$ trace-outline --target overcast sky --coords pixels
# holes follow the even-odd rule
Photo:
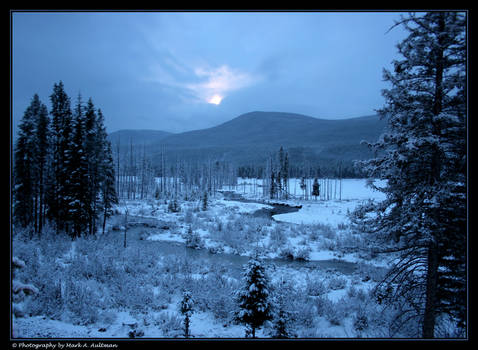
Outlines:
[[[396,44],[406,36],[401,27],[386,33],[401,14],[392,12],[127,12],[13,12],[12,27],[13,118],[16,125],[36,92],[50,109],[49,97],[55,83],[62,80],[73,104],[79,92],[85,99],[92,97],[95,106],[102,109],[108,132],[124,129],[151,129],[178,132],[211,127],[251,111],[278,111],[299,113],[319,118],[332,119],[370,115],[385,102],[380,91],[387,86],[382,79],[382,68],[391,68],[391,61],[397,57]]]

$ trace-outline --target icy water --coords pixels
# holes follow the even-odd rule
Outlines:
[[[289,213],[293,212],[297,212],[301,207],[291,206],[284,204],[264,202],[259,202],[254,200],[244,199],[241,195],[231,191],[223,191],[224,199],[229,200],[237,201],[247,203],[253,203],[266,204],[273,209],[265,208],[258,210],[251,214],[252,216],[257,217],[263,217],[268,218],[273,220],[273,215]]]
[[[128,240],[134,240],[140,243],[141,239],[144,244],[150,244],[154,246],[159,256],[165,257],[182,258],[204,266],[214,266],[226,272],[233,277],[238,278],[242,275],[243,267],[248,261],[249,257],[235,254],[223,253],[212,253],[207,249],[197,249],[189,248],[183,243],[171,241],[156,241],[146,240],[147,236],[163,231],[166,227],[160,228],[166,224],[154,219],[140,219],[139,223],[127,229]],[[321,270],[325,272],[347,274],[353,274],[356,268],[356,264],[351,262],[335,259],[312,261],[306,261],[282,259],[278,258],[270,259],[264,259],[271,272],[280,267],[286,267],[295,269],[310,270]],[[273,220],[272,215],[298,211],[301,207],[293,207],[282,204],[276,204],[266,203],[273,208],[266,208],[258,210],[251,214],[245,214],[257,217],[265,217]],[[252,203],[259,203],[256,201],[248,200],[233,192],[224,192],[224,199]],[[137,221],[135,218],[131,217],[132,221]]]
[[[220,270],[223,270],[233,277],[238,278],[242,277],[243,266],[248,263],[249,257],[235,254],[223,253],[212,253],[206,249],[195,249],[187,247],[184,243],[168,241],[156,241],[144,240],[144,244],[154,245],[157,252],[158,256],[184,259],[200,266],[214,266]],[[300,261],[275,258],[273,259],[267,258],[263,260],[272,272],[277,268],[282,267],[287,267],[295,269],[315,270],[319,269],[325,272],[347,274],[353,274],[356,268],[355,263],[335,259],[315,261]],[[146,230],[140,226],[128,229],[129,239],[139,240],[139,236]]]

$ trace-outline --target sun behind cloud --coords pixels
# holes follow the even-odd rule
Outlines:
[[[213,96],[208,99],[208,103],[218,105],[220,104],[223,98],[222,96],[218,94],[214,94]]]

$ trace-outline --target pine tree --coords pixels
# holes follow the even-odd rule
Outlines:
[[[46,106],[42,104],[37,93],[33,97],[29,106],[26,110],[19,126],[19,135],[15,145],[14,188],[14,213],[15,221],[24,227],[31,224],[35,233],[40,233],[43,225],[45,206],[44,202],[45,186],[45,171],[47,159],[48,145],[48,112]]]
[[[36,163],[37,179],[38,211],[37,218],[38,226],[37,230],[39,234],[41,234],[45,220],[46,202],[47,172],[47,166],[50,149],[50,143],[49,139],[50,135],[48,112],[47,108],[44,104],[40,103],[40,108],[36,122],[36,129],[34,141],[36,148]]]
[[[14,197],[13,212],[15,222],[25,227],[33,223],[33,212],[34,206],[33,201],[34,195],[33,170],[31,166],[35,158],[34,151],[33,139],[35,125],[34,106],[36,98],[34,97],[30,105],[25,111],[22,119],[19,125],[19,131],[15,146],[14,157],[14,176],[13,180],[14,186]]]
[[[282,176],[284,184],[283,186],[285,193],[285,199],[288,199],[289,197],[289,163],[288,152],[285,152],[283,168],[283,176]]]
[[[50,113],[52,117],[51,122],[51,162],[49,167],[47,199],[48,209],[48,217],[55,222],[57,231],[64,229],[68,230],[67,223],[68,204],[67,189],[70,176],[68,166],[72,156],[71,145],[71,135],[72,113],[70,105],[70,99],[66,93],[62,81],[54,85],[53,92],[50,97],[52,107]]]
[[[67,167],[70,172],[70,179],[67,198],[69,199],[68,205],[69,213],[68,220],[72,222],[73,226],[73,236],[78,237],[85,232],[89,221],[89,214],[90,200],[88,186],[88,162],[85,144],[86,135],[84,107],[82,103],[81,95],[79,93],[78,97],[73,120],[73,128],[71,144],[72,154],[71,160]]]
[[[237,299],[240,310],[236,316],[237,321],[244,324],[248,327],[246,331],[246,336],[251,334],[254,339],[256,330],[264,324],[265,321],[272,319],[272,307],[270,301],[269,282],[262,263],[258,258],[251,258],[246,267],[244,274],[244,286],[237,294]]]
[[[275,196],[277,191],[276,186],[276,181],[274,171],[271,171],[270,178],[270,199],[273,199]]]
[[[304,193],[304,199],[306,199],[306,192],[307,186],[305,177],[304,175],[301,179],[300,183],[300,187]]]
[[[451,12],[430,12],[418,17],[414,13],[397,23],[403,26],[411,34],[397,46],[403,59],[394,61],[394,72],[384,71],[385,80],[391,82],[392,88],[384,91],[386,106],[378,112],[388,120],[388,131],[371,148],[375,151],[381,151],[381,156],[362,163],[369,176],[386,180],[386,185],[380,190],[386,194],[386,199],[379,203],[370,203],[356,211],[358,222],[365,223],[374,234],[376,242],[385,246],[381,251],[395,251],[401,257],[382,284],[395,289],[394,298],[404,298],[410,306],[402,315],[404,319],[416,315],[421,326],[421,335],[425,338],[433,338],[437,319],[442,312],[452,315],[464,326],[466,320],[466,171],[466,18],[463,13]],[[365,216],[368,212],[376,213],[375,217]]]
[[[208,204],[208,196],[207,191],[205,191],[202,198],[202,210],[205,211],[207,210]]]
[[[184,337],[189,339],[190,335],[190,319],[192,315],[193,311],[193,302],[192,297],[190,292],[186,291],[184,292],[183,293],[183,297],[180,303],[180,312],[184,317]]]
[[[90,97],[85,108],[84,119],[84,150],[87,161],[87,172],[86,176],[88,185],[84,190],[86,192],[85,195],[87,201],[85,210],[86,210],[88,218],[88,233],[91,235],[96,232],[96,222],[98,211],[98,196],[100,192],[101,175],[100,170],[103,154],[103,141],[102,139],[103,135],[99,134],[100,130],[97,124],[97,117],[94,105]]]
[[[312,187],[312,195],[317,199],[318,196],[320,196],[320,186],[317,178],[314,178],[314,181]]]
[[[101,196],[101,205],[98,206],[98,210],[103,209],[103,219],[102,232],[105,233],[106,219],[112,215],[112,211],[113,205],[118,204],[118,200],[115,183],[115,171],[112,151],[111,148],[111,144],[107,138],[107,134],[104,125],[104,118],[101,110],[98,108],[97,117],[97,124],[96,122],[97,133],[96,131],[98,146],[101,151],[99,157],[99,177]]]

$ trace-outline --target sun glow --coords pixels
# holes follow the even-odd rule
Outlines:
[[[223,98],[223,97],[217,94],[213,95],[210,99],[209,97],[208,103],[215,104],[215,105],[219,105],[221,102]]]

